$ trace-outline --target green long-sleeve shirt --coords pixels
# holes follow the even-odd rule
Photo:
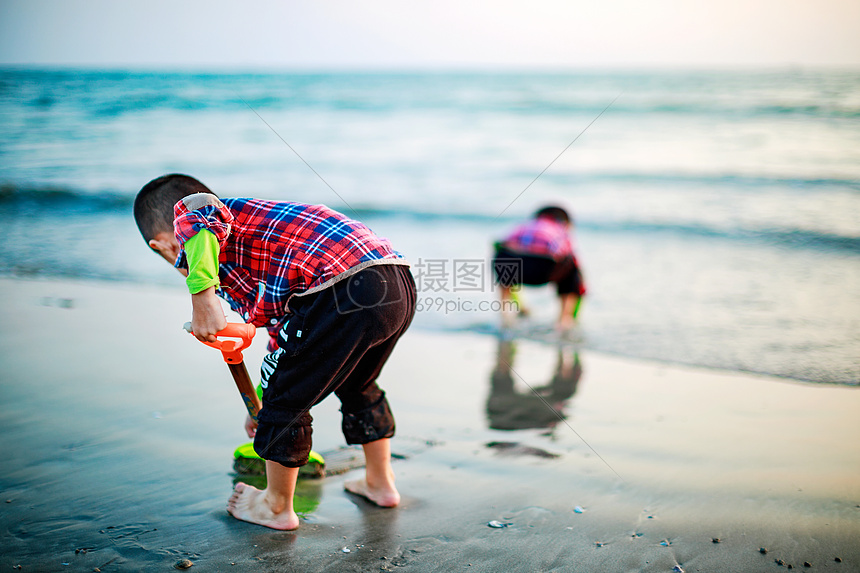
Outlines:
[[[207,229],[201,229],[198,233],[186,241],[184,245],[188,266],[188,274],[186,283],[190,293],[195,294],[205,290],[213,286],[220,287],[218,259],[219,255],[219,244],[215,235]]]

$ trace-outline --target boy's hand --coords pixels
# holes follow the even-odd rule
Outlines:
[[[219,300],[215,292],[214,286],[192,295],[192,318],[191,325],[193,333],[198,340],[212,342],[217,340],[215,334],[227,327],[227,322]]]
[[[250,439],[255,437],[258,425],[249,415],[247,415],[244,426],[247,434]]]

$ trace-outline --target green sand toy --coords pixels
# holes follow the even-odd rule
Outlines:
[[[238,474],[245,475],[265,475],[265,460],[259,457],[253,448],[253,443],[249,442],[238,447],[234,452],[234,469]],[[299,476],[303,477],[320,478],[326,475],[324,457],[317,452],[311,451],[308,462],[299,468]]]

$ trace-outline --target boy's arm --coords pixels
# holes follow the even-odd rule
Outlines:
[[[215,288],[214,286],[192,295],[192,318],[191,325],[193,333],[199,340],[213,342],[217,340],[215,334],[227,327],[227,321],[220,303],[220,300],[215,293]]]
[[[215,289],[219,286],[218,271],[218,262],[219,246],[218,241],[214,234],[206,229],[201,229],[198,233],[186,241],[184,247],[188,263],[189,272],[186,281],[192,300],[192,331],[199,340],[212,342],[216,340],[215,334],[226,327],[227,322],[218,297],[215,293]]]

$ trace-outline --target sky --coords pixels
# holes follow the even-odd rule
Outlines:
[[[240,2],[221,0],[0,0],[0,65],[205,68],[445,69],[460,68],[614,68],[812,67],[817,66],[860,67],[860,1],[856,0],[442,0],[329,0]]]

